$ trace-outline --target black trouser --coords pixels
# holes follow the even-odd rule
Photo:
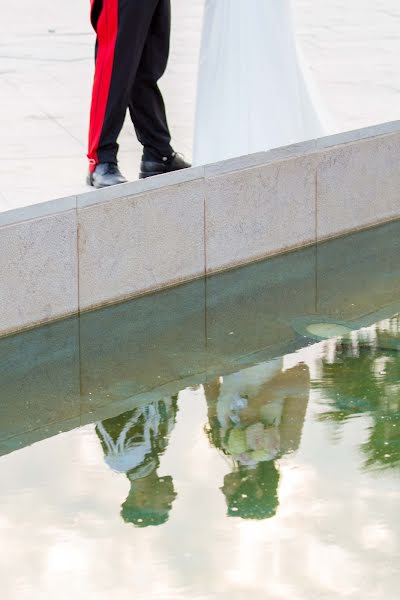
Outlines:
[[[117,139],[122,128],[128,107],[138,140],[144,147],[144,153],[153,158],[167,156],[172,153],[171,138],[167,122],[164,104],[157,82],[164,72],[168,61],[171,19],[170,0],[92,0],[91,18],[93,26],[97,34],[96,49],[96,64],[90,118],[88,157],[93,171],[98,162],[116,162],[118,148]]]

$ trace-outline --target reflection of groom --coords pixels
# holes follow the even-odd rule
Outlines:
[[[171,507],[176,495],[171,476],[159,477],[157,471],[159,464],[159,459],[167,447],[169,435],[174,427],[178,401],[174,398],[160,400],[146,406],[129,411],[117,417],[108,419],[97,424],[96,433],[100,439],[105,456],[106,463],[114,470],[118,472],[126,473],[131,485],[128,496],[122,506],[121,514],[125,522],[132,523],[139,527],[164,524],[168,519]]]

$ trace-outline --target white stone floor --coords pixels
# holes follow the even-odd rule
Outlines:
[[[11,3],[6,0],[0,0],[0,210],[5,210],[72,194],[85,190],[87,122],[93,71],[93,49],[94,37],[89,24],[89,0],[21,0]],[[339,129],[344,130],[400,118],[400,3],[396,0],[293,0],[299,40],[318,82],[324,99],[335,118]],[[162,81],[175,147],[190,157],[191,153],[197,63],[203,0],[172,0],[173,8],[172,50],[168,72]],[[128,121],[120,138],[120,161],[123,172],[131,179],[136,178],[140,149]]]

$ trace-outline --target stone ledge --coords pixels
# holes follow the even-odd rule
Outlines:
[[[69,315],[176,285],[183,282],[357,231],[400,218],[400,121],[383,124],[218,163],[47,202],[0,214],[0,336],[62,318]]]

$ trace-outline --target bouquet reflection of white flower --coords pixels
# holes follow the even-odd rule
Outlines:
[[[277,455],[279,451],[280,440],[277,428],[273,426],[265,426],[261,421],[246,427],[240,427],[234,426],[227,431],[225,438],[226,442],[224,445],[227,452],[238,462],[243,465],[254,466],[263,461],[273,460]]]
[[[259,398],[261,391],[269,381],[282,371],[282,359],[276,359],[224,377],[217,403],[217,415],[220,428],[222,445],[225,451],[237,462],[242,465],[255,466],[261,462],[272,460],[280,453],[280,441],[279,428],[283,408],[284,398],[283,394],[277,394],[273,399],[269,399],[259,406]],[[249,407],[255,418],[248,419],[246,424],[243,414]],[[257,416],[253,413],[258,412]]]

